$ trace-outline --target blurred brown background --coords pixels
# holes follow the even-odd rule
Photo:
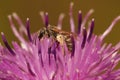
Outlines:
[[[71,1],[72,0],[0,0],[0,33],[1,31],[5,33],[7,38],[9,42],[13,40],[15,40],[17,39],[13,36],[12,31],[10,28],[10,27],[7,16],[12,13],[15,12],[19,15],[24,23],[25,23],[26,18],[29,17],[30,19],[31,28],[31,32],[39,31],[38,30],[43,25],[40,15],[39,17],[39,12],[41,11],[45,11],[49,13],[49,16],[50,24],[55,25],[57,24],[58,17],[60,13],[64,13],[66,14],[65,18],[63,22],[63,26],[65,30],[68,26],[69,28],[69,18],[68,13],[69,9],[69,5]],[[76,25],[77,27],[77,16],[78,10],[82,10],[83,16],[84,16],[89,9],[93,8],[95,11],[91,17],[90,20],[93,16],[95,19],[95,28],[94,33],[96,33],[98,35],[102,34],[106,28],[110,25],[113,19],[119,15],[120,15],[120,1],[118,0],[73,0],[74,4],[74,17]],[[119,23],[117,23],[111,33],[106,37],[105,41],[109,42],[107,43],[113,42],[111,43],[115,44],[120,41],[120,20]],[[0,37],[0,41],[1,43],[1,39]]]

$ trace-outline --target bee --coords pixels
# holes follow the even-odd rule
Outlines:
[[[38,34],[38,38],[41,39],[45,37],[51,38],[58,42],[61,46],[65,46],[63,45],[66,44],[68,48],[68,52],[69,50],[71,53],[72,49],[72,43],[71,34],[73,37],[73,33],[68,32],[61,30],[54,26],[50,26],[50,24],[47,28],[45,27],[40,30]]]

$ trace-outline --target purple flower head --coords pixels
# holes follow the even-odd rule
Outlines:
[[[51,31],[54,30],[54,29],[48,26],[52,26],[49,24],[48,13],[40,12],[43,22],[45,25],[45,27],[41,29],[42,30],[32,34],[30,32],[30,25],[29,18],[27,18],[26,25],[24,25],[19,17],[16,13],[12,13],[14,14],[8,16],[8,18],[10,22],[11,28],[14,34],[18,39],[20,43],[13,41],[12,43],[13,47],[10,47],[10,46],[3,32],[1,32],[2,39],[5,46],[0,45],[0,80],[120,80],[120,69],[115,69],[118,64],[120,60],[120,56],[119,51],[120,47],[120,43],[119,43],[114,46],[110,44],[103,43],[104,38],[109,34],[115,24],[120,20],[120,16],[119,16],[113,20],[111,24],[106,31],[102,34],[98,36],[94,34],[93,35],[94,23],[94,17],[91,21],[88,26],[88,29],[85,28],[85,25],[89,17],[93,12],[92,8],[89,12],[88,12],[84,18],[82,18],[82,13],[80,10],[78,13],[78,28],[76,33],[75,31],[75,27],[73,17],[73,3],[71,3],[70,6],[70,10],[69,14],[70,18],[70,24],[71,32],[66,32],[63,35],[64,31],[60,30],[62,29],[62,21],[64,17],[64,14],[61,14],[58,20],[58,24],[56,28],[55,29],[55,31]],[[20,26],[19,31],[16,28],[12,20],[13,17],[16,20]],[[24,36],[26,35],[28,38],[28,40],[25,40]],[[68,39],[69,37],[70,42],[68,43],[66,39]],[[63,38],[67,36],[66,35],[66,33],[68,38]]]

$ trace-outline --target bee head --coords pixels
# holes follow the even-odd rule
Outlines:
[[[41,39],[45,37],[50,38],[50,37],[55,38],[57,37],[58,32],[57,32],[53,29],[54,28],[50,26],[50,27],[45,28],[47,27],[45,27],[41,29],[40,30],[38,34],[38,38]]]

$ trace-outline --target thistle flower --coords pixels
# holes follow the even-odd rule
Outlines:
[[[12,31],[13,29],[14,34],[18,39],[20,42],[20,46],[18,42],[14,41],[12,42],[13,48],[11,47],[10,46],[3,32],[1,32],[2,39],[5,45],[5,47],[4,48],[1,44],[0,47],[0,79],[3,80],[120,80],[120,69],[115,69],[116,65],[117,66],[120,59],[119,48],[120,50],[120,43],[119,43],[114,46],[111,45],[113,44],[109,44],[103,43],[104,38],[109,34],[115,24],[120,20],[120,16],[119,16],[113,20],[113,21],[106,31],[102,34],[98,36],[94,34],[93,35],[94,23],[94,19],[92,19],[90,24],[89,25],[87,30],[86,31],[85,25],[89,17],[93,12],[92,8],[86,15],[82,20],[82,14],[80,10],[78,13],[78,30],[79,31],[75,32],[75,27],[73,18],[72,14],[73,4],[72,2],[70,5],[70,23],[71,33],[76,34],[76,38],[72,35],[71,34],[72,51],[69,52],[68,48],[67,43],[61,45],[55,41],[53,41],[53,38],[45,37],[41,39],[38,38],[39,33],[38,32],[31,34],[30,31],[30,25],[29,18],[27,18],[26,25],[23,24],[19,17],[16,13],[12,13],[14,14],[8,16],[10,23]],[[44,11],[39,14],[41,15],[46,28],[49,26],[48,13],[44,14]],[[62,21],[64,16],[62,13],[59,18],[57,27],[60,31],[62,28]],[[16,29],[14,24],[12,20],[12,17],[17,21],[20,26],[19,31]],[[25,40],[23,35],[27,36],[29,41]]]

